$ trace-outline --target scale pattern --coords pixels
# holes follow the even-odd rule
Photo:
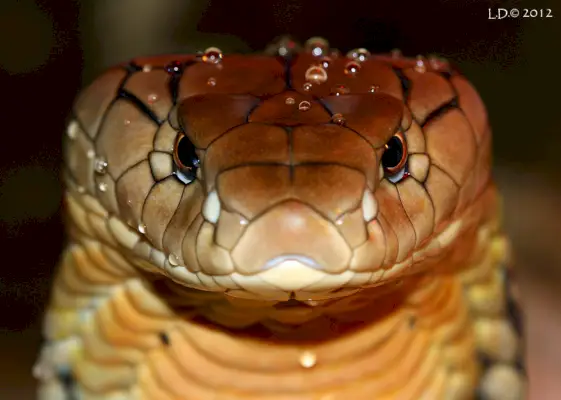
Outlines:
[[[369,399],[458,399],[522,400],[525,384],[520,370],[521,342],[511,320],[516,310],[509,298],[506,272],[510,251],[500,228],[500,204],[490,176],[490,133],[483,103],[467,80],[442,61],[378,55],[364,59],[341,57],[320,58],[306,51],[288,56],[225,56],[213,50],[211,55],[142,58],[109,70],[77,97],[65,144],[69,244],[62,258],[45,321],[46,342],[34,371],[40,382],[40,400],[225,399],[302,400]],[[398,132],[405,134],[408,154],[407,169],[399,183],[389,180],[380,163],[387,141]],[[174,158],[178,135],[186,134],[201,161],[196,180],[187,184],[178,179]],[[262,268],[270,260],[285,253],[310,255],[322,268],[291,264]]]

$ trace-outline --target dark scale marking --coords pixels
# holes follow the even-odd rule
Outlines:
[[[94,141],[97,141],[98,136],[102,129],[105,124],[108,114],[112,107],[119,98],[119,93],[123,88],[128,80],[133,74],[137,72],[137,71],[125,68],[127,70],[127,74],[125,76],[121,81],[115,93],[115,97],[111,103],[108,106],[103,113],[97,132],[95,133],[95,137]]]
[[[75,378],[72,373],[73,372],[67,371],[59,371],[57,375],[58,379],[61,383],[64,388],[66,400],[78,400],[75,392],[76,388],[76,383]]]
[[[453,109],[459,109],[458,98],[454,97],[453,99],[434,110],[426,117],[422,125],[423,128],[432,121],[442,116],[449,111]]]
[[[191,65],[198,63],[198,60],[191,60],[181,64],[180,70],[176,73],[170,73],[170,77],[168,81],[168,88],[172,101],[173,105],[176,105],[177,103],[179,91],[179,83],[185,72]]]
[[[168,346],[170,345],[170,340],[168,334],[164,332],[160,332],[159,336],[161,341],[163,345]]]
[[[293,128],[284,126],[283,128],[286,132],[287,134],[289,163],[289,179],[292,184],[294,177],[294,169],[295,165],[294,163],[293,144]]]
[[[411,88],[411,81],[406,77],[401,69],[395,67],[391,67],[396,75],[399,79],[401,84],[404,101],[406,104],[409,97],[409,96]]]
[[[290,53],[286,56],[282,57],[283,56],[277,57],[278,60],[282,62],[284,66],[285,80],[285,90],[292,90],[293,88],[292,77],[292,66],[294,62],[297,58],[298,57],[296,54]]]
[[[519,306],[515,300],[512,294],[511,287],[511,281],[512,277],[509,270],[505,268],[503,283],[504,287],[504,291],[506,298],[506,304],[508,316],[511,323],[519,336],[522,337],[523,333],[523,327],[522,318]]]
[[[152,120],[156,124],[159,126],[163,123],[148,106],[139,99],[136,96],[124,89],[120,89],[118,92],[118,98],[127,100],[131,103],[143,114]]]
[[[128,71],[130,75],[131,74],[137,72],[142,71],[143,67],[133,62],[129,62],[128,64],[123,67]]]

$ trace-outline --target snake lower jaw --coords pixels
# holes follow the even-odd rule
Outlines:
[[[287,255],[270,260],[259,273],[250,275],[235,272],[223,275],[213,275],[200,271],[192,271],[181,265],[172,265],[167,257],[152,257],[149,261],[153,272],[156,259],[163,260],[156,270],[166,275],[181,286],[203,291],[220,292],[231,298],[262,301],[275,303],[293,300],[314,303],[353,295],[364,289],[369,289],[395,282],[418,271],[426,269],[424,266],[448,253],[446,250],[453,249],[455,243],[467,226],[462,219],[450,223],[446,229],[435,236],[420,248],[414,251],[405,259],[398,263],[368,271],[354,271],[349,268],[339,274],[328,273],[312,259],[296,255]],[[147,260],[138,265],[148,270]]]

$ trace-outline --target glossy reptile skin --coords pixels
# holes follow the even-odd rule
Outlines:
[[[524,379],[519,367],[520,340],[511,321],[507,279],[508,243],[501,232],[499,199],[490,175],[491,136],[485,109],[478,95],[467,80],[441,60],[353,52],[346,57],[332,53],[322,41],[310,41],[305,52],[280,43],[276,55],[224,55],[212,49],[201,55],[146,57],[108,70],[78,96],[65,139],[65,169],[69,243],[61,261],[45,323],[46,342],[35,368],[40,400],[172,400],[356,400],[523,399]],[[392,136],[401,134],[407,145],[404,168],[389,174],[380,161]],[[179,138],[195,145],[201,168],[189,170],[178,160]],[[196,180],[185,179],[196,170]]]

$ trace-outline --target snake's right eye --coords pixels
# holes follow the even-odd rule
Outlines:
[[[182,181],[183,183],[188,184],[192,182],[196,179],[197,171],[200,165],[200,161],[196,153],[196,149],[194,145],[184,133],[180,133],[177,137],[174,145],[173,156],[174,162],[176,167],[174,172],[178,179]]]

